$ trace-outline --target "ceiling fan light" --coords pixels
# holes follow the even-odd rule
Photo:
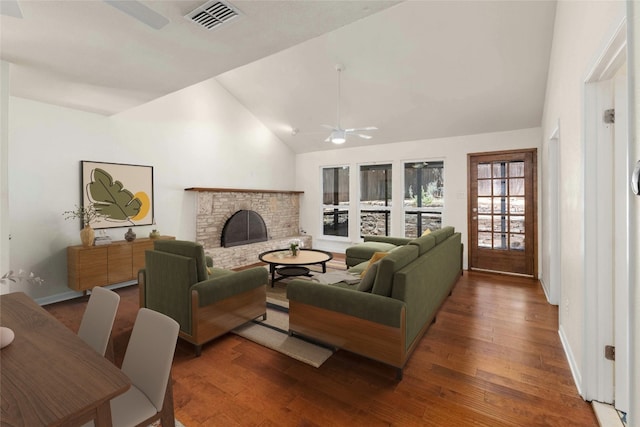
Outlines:
[[[346,132],[338,130],[334,130],[331,134],[331,136],[330,141],[335,144],[342,144],[346,142]]]

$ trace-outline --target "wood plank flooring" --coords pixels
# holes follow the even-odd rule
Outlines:
[[[547,303],[538,280],[471,272],[465,272],[406,366],[403,380],[398,382],[391,367],[339,350],[318,370],[230,333],[204,347],[201,357],[195,359],[191,345],[179,340],[173,366],[175,416],[188,427],[205,426],[486,426],[598,426],[597,421],[589,403],[583,401],[577,393],[558,335],[558,309]],[[120,363],[136,313],[138,301],[137,285],[118,290],[122,298],[113,333],[116,363]],[[44,307],[73,330],[77,330],[86,302],[86,297]]]

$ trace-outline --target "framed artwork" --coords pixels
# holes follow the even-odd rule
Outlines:
[[[95,229],[122,227],[129,227],[141,225],[150,225],[154,223],[153,167],[149,166],[86,161],[81,161],[81,199],[82,205],[85,209],[94,208],[100,217],[91,225]]]

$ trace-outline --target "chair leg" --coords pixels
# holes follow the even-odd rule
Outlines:
[[[195,351],[195,355],[196,357],[200,357],[202,349],[202,345],[196,345],[198,344],[194,345]]]
[[[172,380],[172,376],[170,373],[165,393],[163,405],[160,418],[162,427],[175,427],[174,403],[173,402]]]

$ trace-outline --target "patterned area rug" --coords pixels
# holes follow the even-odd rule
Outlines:
[[[235,329],[233,332],[240,336],[317,368],[321,366],[334,352],[333,350],[310,342],[294,336],[289,336],[288,331],[289,322],[288,313],[288,302],[269,297],[267,299],[267,319],[263,321],[259,319]]]

